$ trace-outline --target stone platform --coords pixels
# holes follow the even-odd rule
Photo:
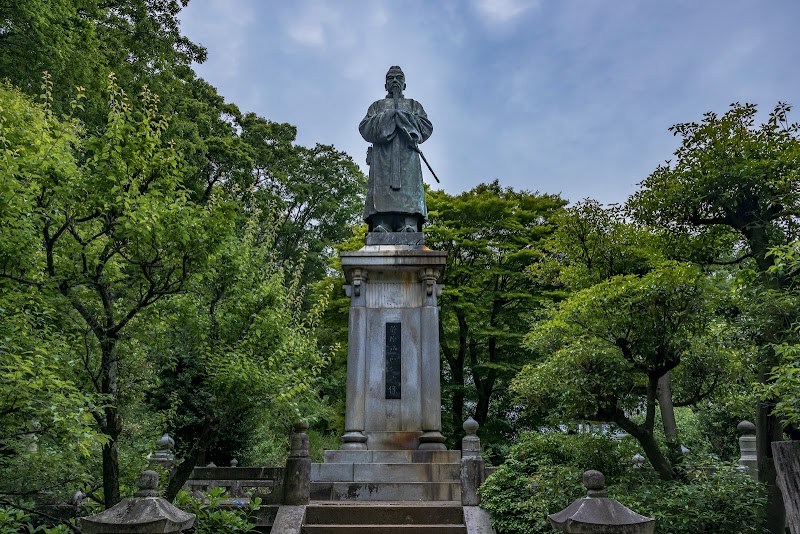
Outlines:
[[[361,450],[325,451],[325,463],[311,465],[311,500],[352,501],[461,501],[460,472],[461,451],[410,450]]]
[[[336,533],[389,534],[400,532],[436,534],[467,534],[463,509],[458,502],[411,503],[403,502],[358,503],[325,503],[315,502],[307,507],[305,522],[301,532],[308,534],[332,534]]]

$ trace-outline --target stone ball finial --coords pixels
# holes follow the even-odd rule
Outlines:
[[[155,471],[147,470],[140,474],[136,481],[137,486],[139,490],[135,495],[137,497],[158,497],[159,474]]]
[[[602,472],[595,470],[586,470],[583,475],[583,483],[585,487],[589,490],[602,490],[605,486],[605,478]]]
[[[239,463],[237,459],[235,458],[233,458],[230,462],[230,466],[233,467],[237,467]]]
[[[587,488],[589,497],[593,497],[604,498],[608,496],[608,494],[605,490],[605,476],[600,471],[594,470],[586,470],[583,475],[583,485]]]
[[[467,435],[475,435],[479,428],[479,423],[470,416],[463,424],[463,428]]]
[[[746,420],[741,422],[737,425],[737,429],[740,435],[756,435],[756,426],[751,422]]]

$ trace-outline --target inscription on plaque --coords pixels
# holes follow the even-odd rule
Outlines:
[[[401,323],[397,322],[386,323],[386,373],[385,380],[386,386],[385,399],[401,399]]]

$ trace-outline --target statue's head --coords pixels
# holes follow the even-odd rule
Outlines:
[[[402,94],[402,92],[406,87],[404,74],[399,66],[391,66],[386,75],[385,89],[390,96],[394,93],[393,89],[398,88],[398,93]]]

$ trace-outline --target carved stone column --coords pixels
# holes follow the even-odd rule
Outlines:
[[[367,450],[367,438],[363,433],[365,426],[365,392],[366,382],[367,334],[366,294],[367,270],[362,268],[355,268],[351,273],[351,283],[345,287],[346,294],[351,298],[351,305],[349,315],[347,377],[345,425],[345,433],[342,438],[342,450]]]

